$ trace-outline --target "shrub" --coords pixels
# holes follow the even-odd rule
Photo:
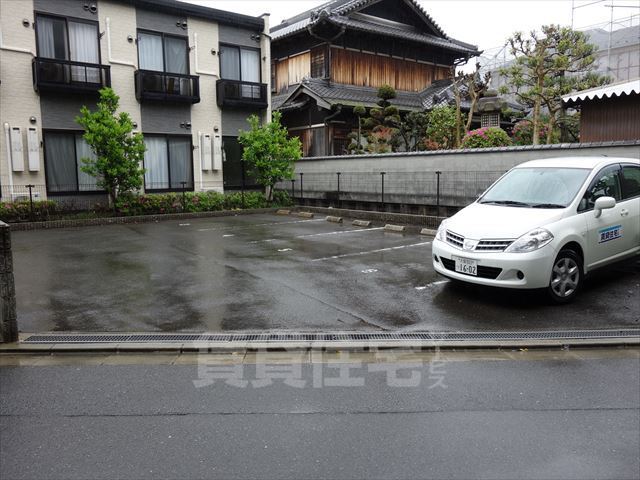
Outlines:
[[[512,137],[513,143],[516,145],[533,145],[533,121],[525,119],[516,123],[513,128]],[[545,144],[547,139],[549,129],[548,124],[544,123],[540,125],[538,136],[540,144]],[[559,136],[556,131],[552,133],[552,143],[559,141]],[[546,119],[542,118],[543,122]]]
[[[511,140],[505,131],[498,127],[485,127],[468,132],[467,134],[463,139],[461,147],[464,149],[477,148],[483,148],[507,146],[512,144]]]
[[[232,210],[246,208],[244,209],[264,208],[268,207],[267,200],[262,192],[251,191],[247,192],[244,192],[244,205],[243,207],[242,192],[237,192],[225,195],[225,209]]]
[[[273,194],[273,202],[272,206],[277,207],[285,207],[293,205],[293,203],[287,191],[281,190],[276,190]]]
[[[450,149],[454,148],[456,141],[456,109],[449,106],[437,106],[428,115],[428,126],[426,130],[426,134],[427,140],[425,144],[429,150],[436,149]]]
[[[30,201],[17,201],[15,202],[0,203],[0,220],[7,222],[11,222],[28,221],[32,219],[31,214]],[[55,202],[50,200],[44,201],[33,201],[33,220],[38,221],[48,220],[52,216],[58,214],[60,210],[60,206]]]

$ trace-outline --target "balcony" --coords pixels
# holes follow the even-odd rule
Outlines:
[[[37,92],[89,93],[97,93],[99,89],[111,86],[110,67],[104,65],[64,60],[37,57],[33,59],[32,66],[34,88]]]
[[[262,109],[267,108],[268,104],[267,95],[267,84],[247,82],[232,80],[222,79],[217,81],[217,104],[221,107],[232,107]]]
[[[143,70],[137,70],[135,73],[135,85],[136,97],[139,102],[150,101],[167,101],[171,102],[195,104],[200,102],[199,85],[199,77],[190,75],[162,72]]]

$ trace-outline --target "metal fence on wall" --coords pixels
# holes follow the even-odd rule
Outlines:
[[[502,175],[505,171],[431,171],[425,172],[388,171],[384,172],[350,172],[320,173],[306,172],[297,174],[293,180],[280,182],[275,187],[286,192],[298,201],[310,200],[323,202],[337,207],[342,202],[358,202],[377,203],[382,205],[393,204],[462,207],[472,202],[485,190]]]

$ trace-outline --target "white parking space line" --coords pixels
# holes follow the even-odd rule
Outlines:
[[[310,261],[314,262],[344,258],[348,257],[359,256],[375,253],[397,250],[414,247],[423,246],[431,244],[431,242],[421,242],[416,244],[402,245],[398,246],[379,249],[367,251],[357,252],[333,256],[314,259]]]
[[[308,223],[310,222],[324,222],[324,219],[312,219],[310,220],[305,220],[282,222],[276,222],[257,224],[251,224],[221,227],[210,228],[198,229],[199,232],[213,231],[220,230],[230,230],[248,228],[259,226],[283,225],[288,224]]]
[[[362,273],[368,274],[369,273],[375,273],[379,271],[376,269],[370,268],[372,269],[368,269],[362,270]]]
[[[236,236],[233,234],[225,234],[224,233],[223,238],[234,237]]]
[[[378,227],[374,228],[366,229],[359,228],[361,229],[356,229],[336,231],[312,234],[298,235],[293,238],[304,238],[320,236],[335,235],[354,233],[361,233],[380,230],[384,230],[384,227]]]
[[[375,227],[377,228],[363,229],[357,229],[326,232],[311,234],[298,235],[291,238],[305,238],[321,236],[334,235],[346,234],[351,233],[361,233],[373,231],[383,230],[385,227]],[[266,243],[270,242],[279,241],[287,241],[287,238],[283,238],[279,239],[272,239],[258,240],[247,242],[250,244]]]
[[[278,249],[278,252],[285,252],[292,251],[292,249],[290,248],[284,248],[282,249]]]
[[[416,285],[415,290],[420,291],[427,289],[428,287],[440,285],[444,284],[449,283],[449,280],[442,280],[440,281],[432,282],[426,285],[422,286],[417,286]]]

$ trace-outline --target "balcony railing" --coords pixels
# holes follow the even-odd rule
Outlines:
[[[35,57],[32,62],[34,89],[39,92],[97,93],[100,88],[111,86],[110,67],[105,65],[64,60]]]
[[[262,109],[268,107],[267,92],[267,85],[260,83],[238,81],[234,80],[222,79],[217,81],[217,102],[219,107],[240,107]]]
[[[135,85],[136,97],[140,102],[145,101],[168,101],[194,104],[200,102],[199,81],[199,77],[190,75],[144,70],[137,70],[135,73]]]

